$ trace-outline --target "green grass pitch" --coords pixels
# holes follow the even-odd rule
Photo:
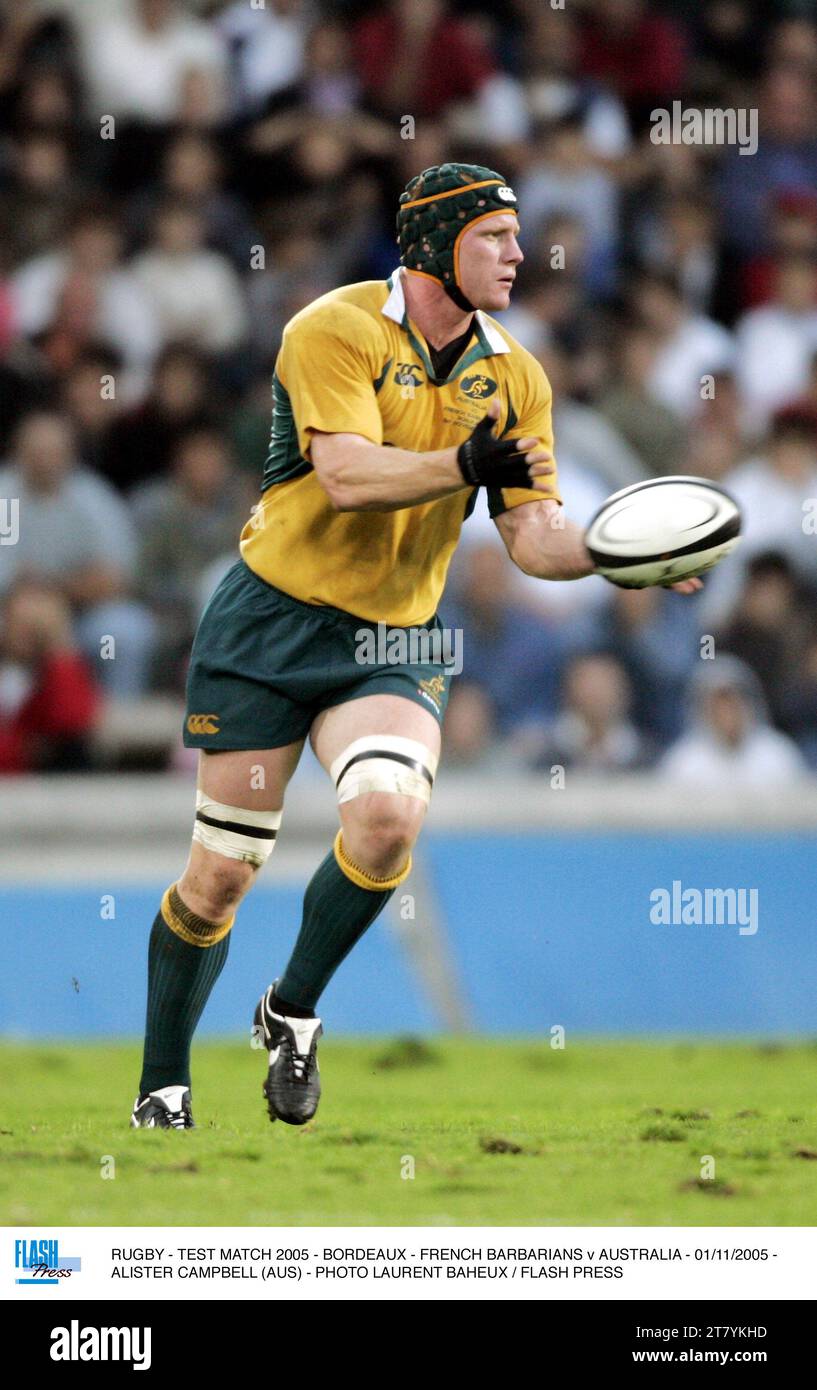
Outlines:
[[[135,1044],[3,1045],[0,1049],[0,1214],[5,1224],[152,1225],[817,1225],[817,1048],[814,1044],[571,1042],[560,1052],[541,1041],[435,1040],[327,1041],[321,1051],[324,1098],[316,1120],[302,1130],[268,1122],[261,1095],[265,1058],[240,1043],[200,1043],[194,1050],[194,1132],[129,1131],[127,1123],[140,1051]],[[701,1158],[715,1158],[714,1181],[701,1181]],[[113,1158],[115,1177],[101,1177]]]

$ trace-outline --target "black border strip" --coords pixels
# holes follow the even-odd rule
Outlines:
[[[277,830],[256,827],[235,822],[216,819],[198,810],[195,819],[213,827],[231,831],[257,838],[274,840],[277,835]]]
[[[388,750],[371,749],[358,753],[349,760],[336,780],[336,788],[339,787],[341,781],[351,767],[356,763],[362,760],[379,757],[393,759],[413,769],[424,777],[433,788],[433,776],[421,762],[413,760],[409,756]]]

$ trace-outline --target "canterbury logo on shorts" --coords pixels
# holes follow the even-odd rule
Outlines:
[[[187,731],[193,735],[217,734],[219,730],[218,724],[219,716],[215,714],[190,714],[187,720]]]

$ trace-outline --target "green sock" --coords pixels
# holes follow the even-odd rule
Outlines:
[[[335,849],[326,856],[311,879],[305,893],[301,928],[288,964],[276,987],[277,998],[303,1008],[314,1009],[321,994],[336,970],[391,897],[397,885],[394,880],[383,880],[388,886],[382,889],[363,887],[348,876],[350,870],[359,880],[370,877],[347,862],[347,873],[342,870],[335,854],[343,854],[339,835]],[[405,873],[395,876],[401,881]],[[368,879],[374,885],[378,880]]]
[[[166,893],[151,930],[148,959],[148,994],[143,1066],[139,1089],[140,1096],[165,1086],[176,1084],[190,1086],[190,1048],[194,1032],[208,998],[227,958],[230,937],[229,930],[198,917],[186,908],[174,886]],[[174,930],[169,926],[166,917],[175,923]],[[201,945],[193,944],[194,937],[201,941]],[[219,938],[208,945],[213,936]],[[178,934],[181,929],[187,939]]]

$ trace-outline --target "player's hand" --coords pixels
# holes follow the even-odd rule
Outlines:
[[[649,587],[658,587],[675,591],[686,595],[690,595],[697,592],[703,588],[703,582],[698,576],[689,579],[672,583],[665,583]],[[627,592],[636,592],[629,584],[618,584],[610,575],[604,575],[608,582]]]
[[[489,404],[487,413],[475,428],[469,438],[457,449],[457,462],[464,480],[469,486],[512,487],[525,488],[548,492],[550,488],[546,480],[554,471],[551,461],[552,456],[541,448],[536,437],[517,440],[498,440],[493,432],[500,413],[500,400],[494,399]]]
[[[669,588],[677,592],[688,595],[695,593],[703,588],[703,582],[699,577],[695,577],[686,580],[677,582],[663,587]]]

